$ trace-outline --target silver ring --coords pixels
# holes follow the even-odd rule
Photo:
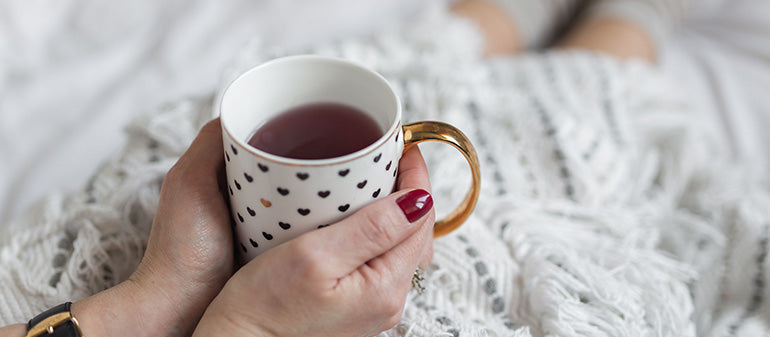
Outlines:
[[[422,294],[424,293],[426,288],[423,284],[424,279],[425,281],[424,272],[418,267],[415,271],[413,275],[411,280],[412,284],[412,287],[416,290],[418,294]]]

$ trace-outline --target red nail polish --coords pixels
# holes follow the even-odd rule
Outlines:
[[[409,192],[403,195],[396,200],[396,202],[403,212],[409,222],[412,223],[419,219],[429,212],[433,206],[433,201],[431,196],[426,190],[418,189]]]

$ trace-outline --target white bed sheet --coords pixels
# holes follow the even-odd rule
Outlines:
[[[255,36],[260,36],[266,46],[299,44],[337,37],[368,33],[406,20],[423,5],[407,0],[314,1],[310,0],[232,1],[143,0],[107,3],[89,0],[11,0],[0,3],[0,224],[5,224],[33,202],[52,192],[71,192],[81,187],[100,163],[123,144],[122,128],[137,114],[153,110],[162,103],[190,95],[207,94],[221,84],[221,74],[225,66],[242,45]],[[725,121],[725,133],[735,137],[735,152],[760,170],[768,170],[770,137],[764,130],[770,126],[770,47],[770,2],[763,0],[701,0],[686,25],[666,47],[662,69],[683,82],[702,112],[719,116]]]

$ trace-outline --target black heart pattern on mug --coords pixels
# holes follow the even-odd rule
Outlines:
[[[230,146],[232,151],[234,155],[238,155],[238,152],[236,148],[231,144]]]
[[[243,233],[238,243],[247,255],[255,254],[283,242],[287,236],[294,236],[311,228],[327,228],[331,223],[318,224],[317,218],[325,217],[329,218],[347,215],[360,207],[359,202],[373,201],[385,196],[391,191],[390,185],[393,181],[390,176],[397,176],[398,162],[391,150],[400,147],[398,143],[399,133],[391,138],[396,138],[396,144],[387,142],[385,146],[366,156],[354,164],[344,163],[339,166],[320,169],[316,171],[315,167],[285,166],[261,159],[255,159],[246,167],[240,167],[238,157],[233,157],[239,149],[225,151],[226,169],[235,173],[227,187],[232,200],[236,200],[237,210],[233,221],[238,227],[235,232]],[[335,184],[326,177],[332,177],[336,171],[341,183]],[[295,208],[300,218],[282,212]],[[244,209],[247,213],[241,214]]]
[[[247,251],[247,248],[241,243],[240,245],[244,253],[248,252]]]

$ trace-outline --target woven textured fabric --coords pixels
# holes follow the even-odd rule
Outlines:
[[[272,50],[256,41],[242,50],[226,73],[225,79],[273,57],[304,52],[345,57],[384,74],[401,96],[407,122],[428,119],[444,120],[461,128],[478,148],[482,164],[482,194],[476,212],[460,230],[435,241],[435,259],[426,272],[426,293],[410,294],[401,323],[381,336],[754,336],[766,331],[766,259],[770,234],[770,193],[726,155],[726,140],[714,136],[715,122],[703,118],[676,94],[676,86],[645,65],[619,62],[589,53],[557,52],[491,60],[483,59],[477,33],[472,26],[437,9],[404,30],[294,50]],[[173,103],[128,125],[129,141],[124,150],[106,163],[80,193],[67,196],[53,195],[16,222],[1,236],[0,261],[0,324],[21,322],[55,303],[82,298],[126,279],[139,263],[157,205],[163,175],[193,139],[199,127],[211,117],[215,94]],[[465,162],[449,147],[429,145],[422,148],[429,165],[437,211],[442,215],[462,198],[470,178]]]

